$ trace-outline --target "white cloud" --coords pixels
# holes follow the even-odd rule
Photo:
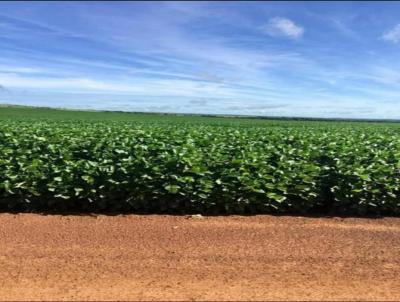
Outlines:
[[[300,26],[295,24],[294,22],[286,18],[276,17],[271,19],[270,19],[268,23],[263,27],[264,32],[272,36],[284,36],[295,39],[300,38],[304,33],[304,28]]]
[[[174,79],[150,79],[138,77],[125,79],[121,78],[110,80],[102,80],[90,78],[60,77],[59,78],[40,76],[41,77],[34,77],[17,74],[5,73],[0,72],[0,83],[6,87],[26,89],[36,89],[53,90],[69,92],[92,92],[101,93],[101,92],[130,94],[135,95],[172,95],[186,97],[194,97],[199,95],[210,96],[231,96],[235,94],[233,90],[218,83],[208,83],[195,81]]]
[[[398,24],[390,30],[383,34],[382,38],[387,41],[394,42],[392,43],[396,43],[400,42],[400,24]]]
[[[44,72],[42,71],[44,70],[37,68],[25,67],[15,66],[1,65],[0,63],[0,71],[1,73],[5,72],[16,73],[35,74]]]

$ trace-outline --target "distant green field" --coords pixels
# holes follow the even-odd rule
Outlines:
[[[28,211],[34,210],[81,211],[123,211],[133,212],[229,214],[260,213],[302,213],[375,214],[398,215],[400,210],[400,124],[332,121],[301,121],[129,113],[76,111],[19,107],[0,107],[0,208],[7,210]]]
[[[400,123],[391,122],[361,121],[332,120],[297,118],[299,119],[281,118],[235,117],[225,116],[214,116],[179,114],[146,113],[93,111],[41,108],[22,106],[0,105],[0,120],[62,120],[66,121],[71,120],[100,121],[125,121],[149,123],[200,123],[222,125],[244,125],[255,126],[259,125],[278,126],[289,125],[294,127],[311,126],[317,124],[331,127],[340,126],[369,126],[373,125],[382,126],[400,127]]]
[[[0,106],[0,120],[26,120],[30,119],[63,120],[74,120],[97,121],[126,121],[151,123],[152,122],[162,122],[173,123],[178,122],[224,124],[228,125],[234,123],[247,124],[245,123],[258,124],[267,122],[263,120],[241,118],[219,117],[208,117],[191,115],[177,115],[167,114],[145,113],[112,112],[69,110],[15,106]]]

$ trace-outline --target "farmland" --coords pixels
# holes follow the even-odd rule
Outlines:
[[[301,214],[320,213],[360,215],[398,215],[400,211],[400,124],[388,123],[271,120],[235,118],[75,111],[10,107],[0,107],[0,206],[3,210],[24,211],[97,211],[155,213],[247,214],[266,213],[292,213]]]
[[[285,120],[57,110],[22,107],[0,107],[0,227],[0,300],[145,300],[398,300],[399,250],[400,221],[399,214],[400,123]]]

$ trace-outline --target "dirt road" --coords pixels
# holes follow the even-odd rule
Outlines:
[[[269,216],[188,218],[183,216],[71,216],[23,214],[0,214],[0,300],[283,300],[400,300],[400,218],[379,219],[280,217]]]

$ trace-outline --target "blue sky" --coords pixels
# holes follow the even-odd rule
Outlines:
[[[0,103],[6,103],[60,107],[136,111],[179,112],[289,116],[360,118],[400,118],[400,2],[241,2],[0,2]]]

